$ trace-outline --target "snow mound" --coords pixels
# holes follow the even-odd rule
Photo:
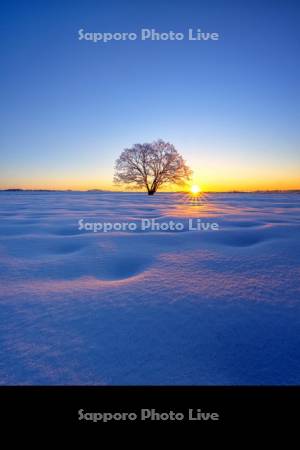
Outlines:
[[[21,192],[0,192],[0,305],[1,311],[0,384],[300,384],[300,195],[296,193],[206,194],[197,204],[185,194],[157,194],[152,197],[137,193]],[[87,222],[134,223],[138,228],[133,231],[96,232],[79,229],[78,222],[81,218]],[[152,219],[161,224],[171,220],[184,223],[184,229],[172,231],[140,230],[141,219]],[[187,226],[189,219],[214,222],[220,226],[218,231],[190,231]]]

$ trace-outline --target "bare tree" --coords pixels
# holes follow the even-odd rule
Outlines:
[[[146,187],[148,195],[152,195],[160,188],[162,184],[182,184],[190,178],[192,172],[173,145],[162,140],[159,140],[152,143],[136,144],[131,148],[124,149],[120,156],[117,160],[115,166],[115,171],[114,182],[117,184],[130,184],[137,188]]]

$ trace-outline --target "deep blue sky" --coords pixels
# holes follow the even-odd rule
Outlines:
[[[1,187],[106,187],[111,184],[114,161],[123,148],[135,143],[161,138],[171,141],[182,153],[195,172],[195,180],[208,189],[300,187],[299,115],[299,7],[297,1],[214,1],[69,1],[8,1],[1,6],[1,69],[0,73],[1,99]],[[188,28],[200,28],[204,31],[220,33],[221,39],[216,42],[150,42],[132,41],[101,44],[77,40],[79,28],[95,32],[137,32],[144,27],[165,31],[173,30],[186,33]]]

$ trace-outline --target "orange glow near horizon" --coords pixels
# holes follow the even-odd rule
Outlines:
[[[246,167],[207,167],[206,170],[194,169],[194,175],[191,183],[182,186],[170,185],[162,186],[161,191],[167,191],[172,192],[181,191],[192,192],[199,188],[201,192],[251,191],[264,190],[300,190],[300,172],[298,167],[295,167],[291,170],[274,171],[261,169],[257,170]],[[84,191],[93,189],[119,191],[133,191],[129,188],[116,186],[112,182],[113,173],[94,173],[90,177],[88,173],[77,173],[72,176],[62,176],[61,172],[58,176],[49,176],[48,178],[39,176],[18,178],[15,176],[10,176],[2,177],[2,181],[0,185],[0,189],[9,189],[13,188],[26,189],[73,190]]]
[[[163,192],[187,192],[196,195],[203,192],[217,192],[240,191],[244,191],[248,192],[255,191],[266,191],[289,190],[300,190],[300,183],[287,182],[278,184],[272,183],[254,183],[251,179],[248,183],[246,182],[242,184],[221,183],[215,184],[203,184],[203,188],[199,188],[194,184],[191,189],[175,185],[173,186],[164,186],[158,191]],[[84,183],[80,184],[75,183],[69,184],[63,183],[52,183],[14,183],[4,184],[0,186],[0,190],[11,189],[38,190],[65,190],[82,191],[82,192],[90,190],[105,190],[117,192],[142,192],[147,190],[139,189],[133,189],[128,186],[119,187],[112,184],[105,184],[98,183],[92,184]]]

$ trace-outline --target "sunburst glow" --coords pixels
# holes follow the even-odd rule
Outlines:
[[[190,192],[194,195],[196,195],[200,193],[201,191],[201,189],[199,185],[192,185],[190,189]]]

